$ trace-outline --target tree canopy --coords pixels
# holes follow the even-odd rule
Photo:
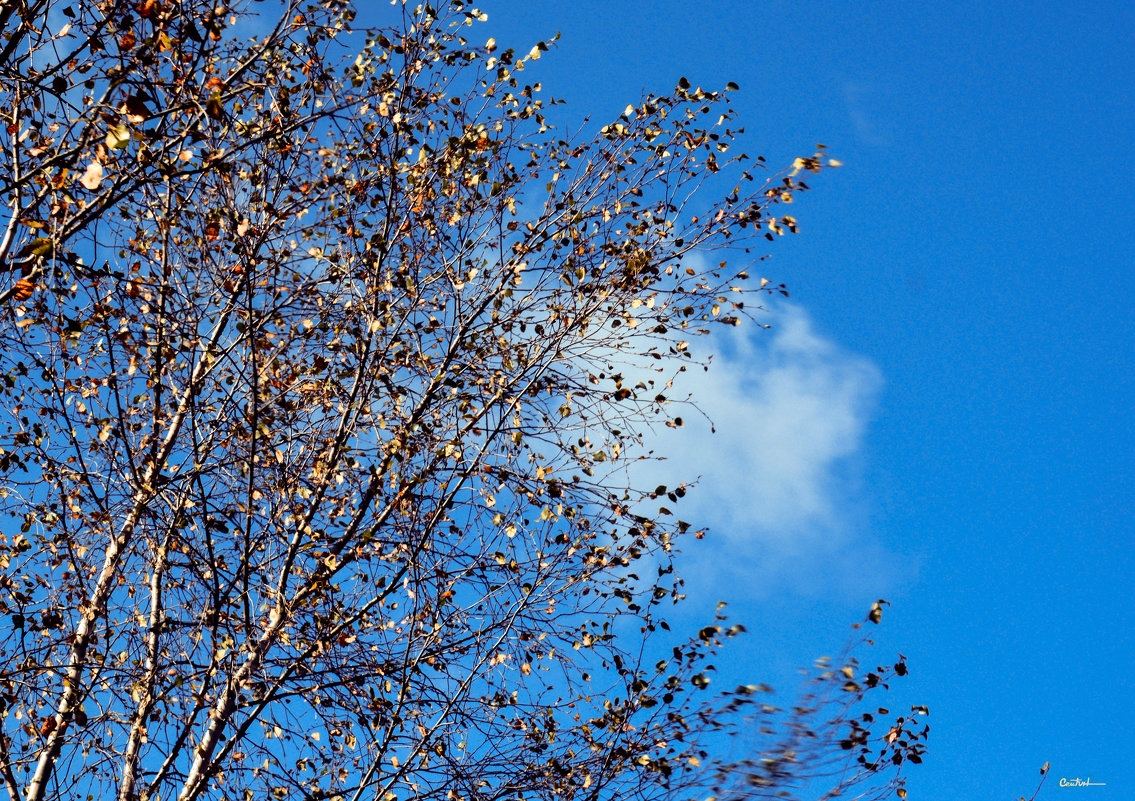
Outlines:
[[[363,31],[347,3],[5,0],[0,9],[0,106],[8,124],[0,192],[8,206],[0,249],[0,495],[5,523],[0,543],[0,776],[11,799],[407,799],[616,798],[753,797],[831,773],[833,795],[866,781],[881,793],[901,787],[895,766],[919,758],[925,731],[903,716],[878,733],[854,706],[906,663],[861,674],[851,655],[820,670],[817,693],[786,718],[773,713],[760,686],[717,695],[708,689],[711,653],[740,630],[721,617],[687,638],[669,630],[667,610],[683,597],[675,543],[702,533],[675,513],[687,485],[636,488],[626,472],[655,426],[683,424],[673,381],[694,364],[690,341],[751,316],[761,295],[785,290],[706,254],[797,229],[784,208],[829,161],[820,151],[778,172],[739,153],[728,93],[681,83],[666,95],[645,95],[597,131],[571,135],[553,127],[539,84],[524,84],[523,66],[549,50],[546,41],[520,53],[474,38],[481,12],[462,2],[395,8],[386,27]],[[763,758],[734,758],[714,743],[749,726],[771,727]]]

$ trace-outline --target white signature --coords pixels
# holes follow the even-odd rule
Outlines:
[[[1091,782],[1090,777],[1087,779],[1082,779],[1078,778],[1070,779],[1061,778],[1059,781],[1059,786],[1064,787],[1074,787],[1097,786],[1106,786],[1106,783],[1098,782]]]

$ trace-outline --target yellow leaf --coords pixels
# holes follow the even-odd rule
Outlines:
[[[106,138],[106,146],[111,149],[120,149],[124,148],[129,144],[130,138],[130,132],[124,124],[119,124],[112,127],[108,132]]]
[[[54,243],[52,239],[43,237],[39,237],[30,241],[21,251],[22,255],[28,255],[40,258],[49,258],[52,254],[54,250]]]

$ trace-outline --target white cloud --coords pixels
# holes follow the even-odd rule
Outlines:
[[[882,385],[881,373],[868,359],[844,349],[815,331],[805,312],[793,307],[775,313],[771,330],[755,331],[751,326],[706,343],[718,351],[707,373],[698,368],[683,374],[676,388],[691,394],[714,426],[697,414],[684,414],[685,428],[660,433],[650,446],[667,460],[644,467],[632,477],[641,485],[697,479],[697,484],[675,510],[680,517],[712,529],[705,541],[686,545],[686,574],[693,582],[711,566],[714,579],[746,580],[751,595],[793,588],[810,595],[825,594],[832,588],[857,593],[865,571],[876,577],[888,572],[889,556],[864,534],[865,505],[858,477],[866,429]]]

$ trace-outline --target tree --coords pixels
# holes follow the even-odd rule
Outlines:
[[[733,155],[728,94],[689,86],[641,100],[591,138],[556,133],[537,85],[522,84],[523,66],[549,49],[543,41],[523,55],[465,39],[482,14],[461,2],[401,9],[389,28],[355,32],[348,4],[287,2],[272,20],[237,6],[195,0],[63,5],[63,0],[4,0],[0,18],[8,168],[0,187],[10,210],[0,245],[3,512],[12,522],[1,544],[0,608],[11,624],[2,636],[0,772],[10,798],[550,798],[678,797],[742,775],[713,753],[715,732],[743,721],[744,698],[705,694],[709,654],[735,632],[722,619],[655,654],[666,608],[683,596],[671,562],[681,535],[701,536],[671,512],[686,487],[628,487],[625,464],[641,457],[651,425],[681,425],[671,380],[694,363],[688,340],[751,314],[751,295],[784,290],[722,263],[707,267],[692,255],[795,229],[794,218],[778,212],[828,160],[820,153],[768,178],[761,161]],[[864,775],[921,746],[852,729],[854,748],[876,746]],[[693,192],[730,182],[715,204]]]
[[[889,689],[887,680],[909,673],[904,656],[898,662],[862,672],[857,653],[874,642],[860,633],[849,641],[836,661],[826,657],[817,660],[805,688],[790,711],[782,710],[765,701],[753,701],[773,691],[766,685],[746,685],[729,694],[734,699],[726,711],[746,710],[740,728],[729,732],[742,742],[741,759],[720,759],[713,791],[719,797],[735,799],[772,798],[788,799],[807,798],[836,799],[855,791],[858,799],[907,798],[905,783],[898,770],[904,762],[921,764],[930,727],[922,719],[930,712],[925,705],[912,705],[909,714],[890,719],[890,710],[866,705],[867,694]],[[875,602],[866,619],[878,624],[886,600]],[[888,719],[885,735],[874,732],[881,719]],[[729,728],[737,725],[735,718],[718,714]],[[881,781],[880,772],[895,770]]]

